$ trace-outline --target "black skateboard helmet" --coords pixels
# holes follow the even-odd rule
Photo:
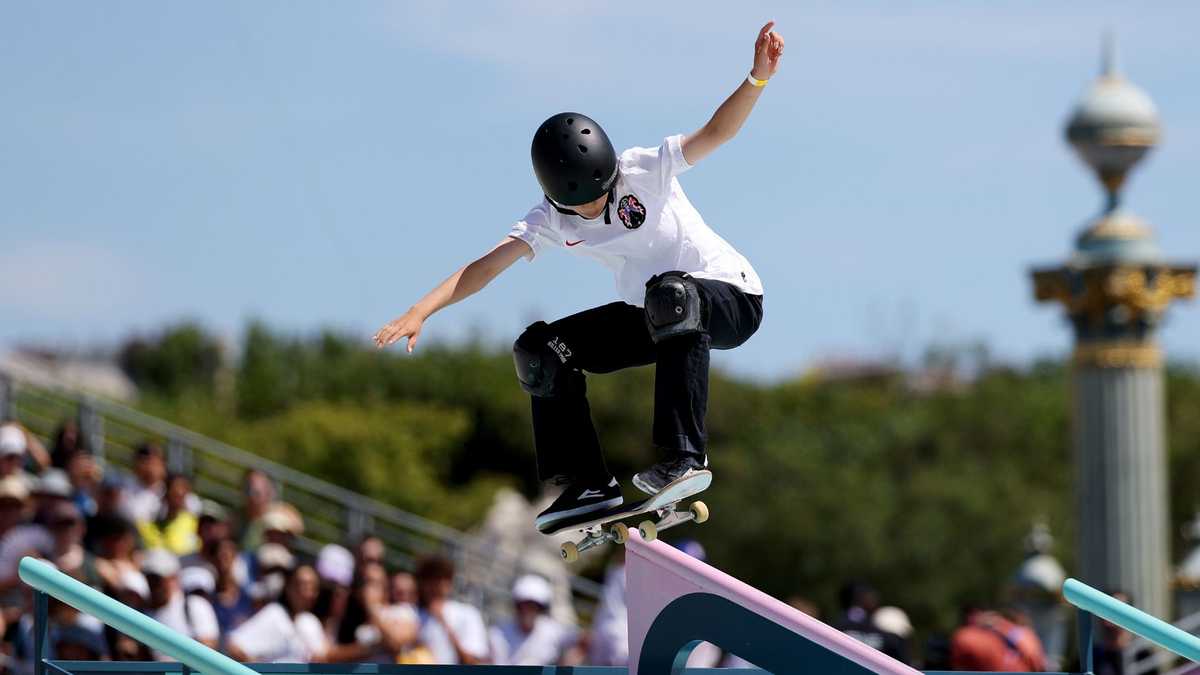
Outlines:
[[[540,125],[532,141],[531,154],[535,175],[546,196],[554,202],[566,206],[582,205],[599,198],[611,189],[617,178],[617,155],[606,133],[593,119],[578,113],[564,112],[552,116]]]

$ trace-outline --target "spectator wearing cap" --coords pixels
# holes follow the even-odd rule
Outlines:
[[[415,576],[417,581],[419,602],[419,616],[421,624],[420,640],[431,652],[436,663],[469,665],[485,663],[489,649],[487,632],[481,613],[475,607],[451,599],[454,576],[454,566],[448,559],[438,556],[428,556],[417,563]]]
[[[164,549],[150,549],[142,558],[142,571],[146,578],[150,591],[147,607],[150,616],[172,629],[211,647],[217,647],[219,638],[219,626],[211,603],[199,594],[185,595],[179,580],[180,566],[176,556]],[[159,660],[170,660],[163,655],[155,654]]]
[[[388,578],[385,568],[380,563],[368,563],[360,568],[346,612],[338,627],[335,642],[329,652],[328,660],[349,662],[396,663],[401,654],[416,643],[419,629],[419,619],[415,607],[408,605],[394,605],[389,603]]]
[[[304,525],[302,516],[296,508],[290,504],[283,502],[276,502],[269,507],[260,520],[263,542],[274,544],[290,549],[296,536],[302,535],[304,531]]]
[[[55,565],[62,571],[95,586],[101,581],[95,569],[94,556],[82,547],[83,522],[76,507],[68,501],[57,501],[45,504],[39,509],[34,522],[14,527],[0,542],[0,588],[9,589],[15,588],[19,582],[17,574],[18,563],[22,557],[31,556],[44,558]]]
[[[192,494],[190,482],[184,475],[173,474],[166,481],[166,491],[159,514],[154,520],[137,523],[138,530],[146,548],[163,548],[178,556],[190,555],[198,550],[200,541],[198,535],[198,519],[188,508],[188,497]]]
[[[91,521],[90,528],[95,539],[97,559],[96,564],[97,571],[104,584],[104,589],[119,599],[128,599],[129,594],[136,597],[135,605],[149,599],[149,586],[137,558],[137,544],[136,531],[133,525],[119,516],[108,515],[98,517]]]
[[[245,581],[244,560],[241,556],[236,542],[231,538],[226,538],[216,542],[214,559],[215,579],[215,589],[212,595],[212,602],[223,637],[254,614],[255,605],[248,585]],[[238,572],[240,567],[242,571],[240,578]]]
[[[852,581],[844,585],[839,592],[839,599],[845,613],[833,626],[840,631],[904,663],[910,662],[906,642],[898,635],[882,630],[873,622],[871,617],[880,604],[878,594],[872,586],[859,581]]]
[[[0,539],[15,527],[26,520],[30,500],[30,494],[28,484],[23,479],[17,476],[0,477]]]
[[[276,491],[273,483],[267,474],[257,469],[252,469],[247,471],[243,478],[243,493],[245,497],[241,519],[240,545],[243,550],[254,550],[262,543],[263,532],[261,519],[276,499]]]
[[[66,472],[60,469],[51,468],[44,471],[34,479],[31,491],[34,499],[35,510],[41,510],[57,503],[74,503],[74,489]]]
[[[15,475],[0,479],[0,542],[3,542],[6,535],[24,522],[29,512],[29,491],[25,481]],[[24,609],[19,590],[14,588],[7,592],[0,592],[0,636],[6,632],[8,625],[16,621],[22,614]]]
[[[512,591],[514,617],[490,630],[493,663],[505,665],[555,665],[560,662],[565,652],[578,641],[578,631],[553,619],[548,613],[553,599],[553,590],[548,581],[540,576],[530,574],[519,577],[515,582]]]
[[[154,521],[160,512],[165,491],[166,468],[164,451],[158,443],[149,441],[139,445],[135,451],[133,472],[135,481],[126,487],[122,507],[125,517],[135,524]]]
[[[279,599],[268,604],[228,635],[228,653],[234,658],[241,661],[301,663],[324,661],[328,650],[328,640],[320,620],[311,613],[319,592],[319,579],[314,568],[308,565],[299,565],[287,575],[283,593]]]
[[[34,476],[25,471],[28,456],[29,438],[23,429],[17,425],[9,423],[0,426],[0,478],[17,477],[25,482],[27,487],[32,488],[34,484]]]
[[[872,621],[877,627],[885,632],[896,635],[906,641],[910,638],[913,632],[913,627],[907,613],[899,607],[891,606],[884,606],[876,609],[872,616]]]
[[[321,582],[319,598],[313,613],[321,619],[329,635],[337,635],[338,629],[346,613],[354,582],[356,566],[355,557],[349,550],[339,544],[327,544],[319,551],[315,567]]]
[[[214,575],[218,574],[217,554],[219,546],[231,537],[231,528],[228,517],[228,513],[220,504],[202,499],[200,512],[197,521],[197,536],[199,540],[199,547],[196,552],[180,557],[181,567],[201,566],[209,569]],[[234,566],[235,582],[240,586],[246,586],[249,582],[249,572],[245,559],[238,555]]]
[[[282,591],[288,574],[295,566],[295,558],[289,550],[281,545],[272,543],[265,543],[259,547],[254,556],[256,576],[256,581],[251,584],[250,592],[255,601],[261,605],[277,599]]]

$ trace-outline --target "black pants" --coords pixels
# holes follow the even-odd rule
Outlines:
[[[706,451],[705,417],[707,406],[710,349],[732,349],[742,344],[756,332],[762,319],[762,296],[748,294],[728,283],[703,279],[694,279],[701,301],[701,332],[671,337],[656,343],[651,338],[643,309],[620,301],[587,310],[539,327],[539,332],[559,341],[555,349],[564,356],[572,381],[566,393],[551,397],[532,396],[532,415],[539,478],[559,482],[591,482],[608,478],[608,471],[587,403],[584,371],[591,373],[606,373],[630,367],[656,364],[652,443],[668,455],[691,454],[702,458]]]

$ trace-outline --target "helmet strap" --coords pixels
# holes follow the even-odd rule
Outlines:
[[[567,215],[582,217],[579,213],[558,203],[547,195],[544,194],[545,199],[560,213]],[[611,188],[607,193],[607,197],[604,212],[604,220],[605,224],[611,224],[610,211],[610,206],[614,200],[614,192]]]

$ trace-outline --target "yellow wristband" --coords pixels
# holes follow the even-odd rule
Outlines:
[[[756,87],[763,87],[767,85],[769,79],[764,79],[760,80],[756,78],[751,74],[748,74],[747,78],[747,82]]]

